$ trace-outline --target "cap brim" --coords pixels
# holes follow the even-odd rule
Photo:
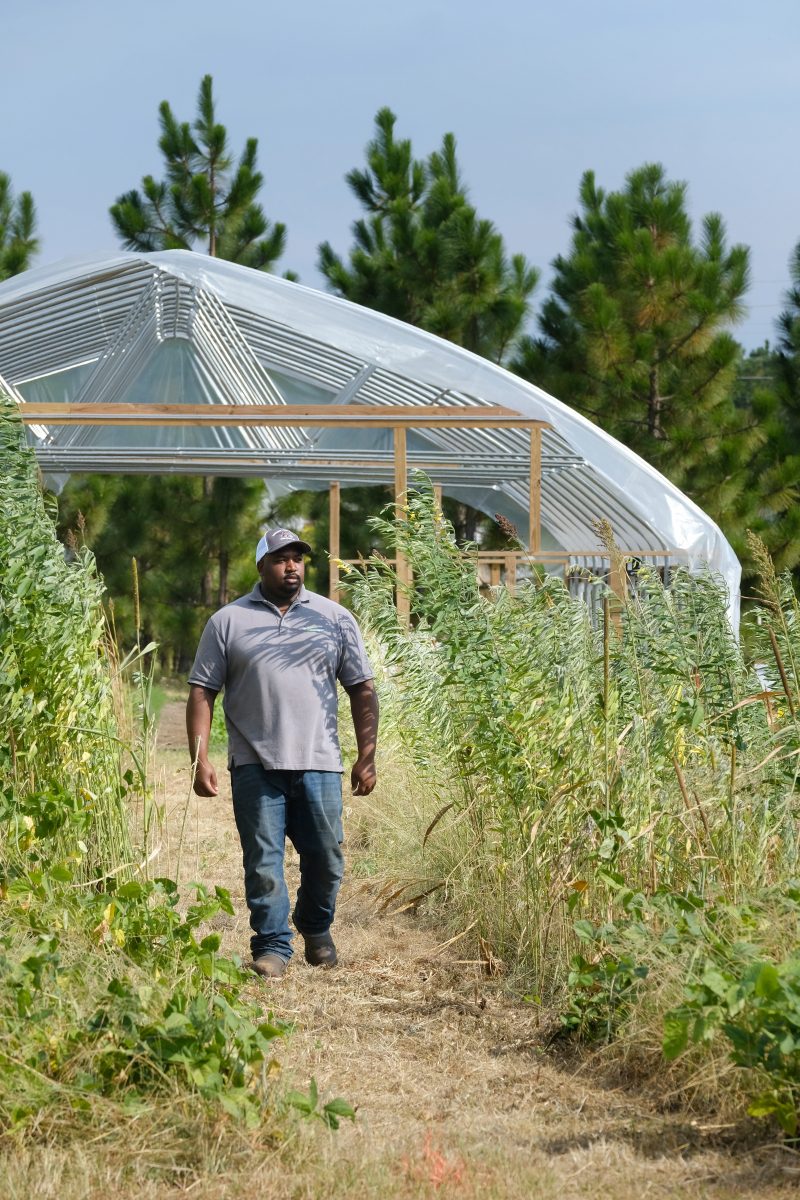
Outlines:
[[[297,547],[301,549],[303,553],[310,554],[312,550],[311,546],[303,541],[297,540],[298,541],[286,542],[273,551],[266,551],[264,557],[270,557],[271,555],[279,553],[286,549]]]

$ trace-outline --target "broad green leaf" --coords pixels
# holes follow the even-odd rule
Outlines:
[[[755,980],[755,995],[768,998],[777,994],[781,989],[781,983],[779,974],[775,966],[770,963],[762,963]]]
[[[723,997],[727,994],[729,988],[730,982],[720,971],[714,968],[707,968],[703,973],[701,977],[701,983],[716,996]]]
[[[797,1132],[798,1120],[796,1109],[791,1102],[768,1093],[754,1099],[748,1107],[747,1111],[749,1115],[759,1118],[775,1117],[784,1132],[793,1137]]]
[[[351,1104],[341,1097],[337,1097],[325,1104],[325,1111],[332,1113],[338,1116],[355,1120],[356,1115],[356,1110]]]
[[[129,881],[118,888],[116,895],[122,899],[138,899],[142,897],[144,893],[144,889],[141,883],[134,881]]]
[[[285,1100],[288,1105],[296,1110],[306,1114],[310,1114],[314,1111],[315,1105],[311,1100],[309,1096],[298,1091],[289,1091],[285,1096]]]
[[[668,1013],[664,1019],[664,1030],[662,1042],[662,1050],[666,1060],[671,1061],[677,1058],[687,1047],[689,1038],[689,1018],[675,1013]]]

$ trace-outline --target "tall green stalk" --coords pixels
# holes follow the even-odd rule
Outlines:
[[[3,715],[0,748],[0,783],[7,805],[49,804],[53,822],[65,825],[64,852],[82,856],[70,866],[81,877],[101,876],[130,863],[132,855],[125,802],[128,789],[114,708],[113,675],[101,598],[103,590],[90,553],[78,545],[67,551],[58,540],[41,491],[34,454],[26,445],[17,405],[6,398],[0,399],[0,465],[4,494],[0,515],[0,711]],[[22,821],[20,849],[29,855],[32,851],[27,823]],[[75,827],[80,827],[82,850],[75,851]]]

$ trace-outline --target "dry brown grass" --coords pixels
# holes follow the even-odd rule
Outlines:
[[[292,1037],[279,1050],[285,1084],[305,1089],[313,1075],[325,1099],[341,1094],[358,1108],[357,1120],[331,1135],[319,1123],[295,1122],[286,1141],[276,1148],[226,1122],[186,1131],[185,1145],[175,1144],[175,1122],[160,1127],[157,1115],[102,1130],[95,1143],[7,1152],[1,1164],[4,1195],[17,1200],[74,1200],[113,1195],[120,1200],[187,1196],[229,1200],[260,1194],[290,1200],[453,1197],[566,1199],[604,1195],[620,1200],[654,1197],[765,1198],[795,1195],[800,1158],[784,1148],[756,1146],[751,1127],[663,1109],[656,1098],[605,1084],[589,1059],[559,1057],[544,1048],[538,1012],[505,991],[503,981],[486,977],[479,966],[459,963],[459,944],[441,949],[446,936],[412,914],[380,915],[376,883],[351,871],[342,891],[336,927],[341,966],[332,972],[316,971],[295,959],[284,980],[270,985],[254,980],[252,994],[268,1009],[296,1025]],[[172,704],[163,713],[159,757],[169,822],[156,874],[175,869],[178,830],[185,824],[181,875],[229,887],[237,913],[219,922],[225,950],[246,954],[249,932],[243,896],[240,853],[223,772],[223,793],[215,802],[190,798],[180,705]]]

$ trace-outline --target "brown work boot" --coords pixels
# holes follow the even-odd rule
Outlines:
[[[305,943],[305,959],[310,965],[330,968],[336,966],[338,962],[336,948],[330,933],[326,933],[318,935],[302,935]]]
[[[287,960],[276,954],[270,953],[265,953],[254,959],[252,964],[252,968],[255,973],[264,978],[270,978],[274,979],[282,977],[286,970],[288,964]]]

